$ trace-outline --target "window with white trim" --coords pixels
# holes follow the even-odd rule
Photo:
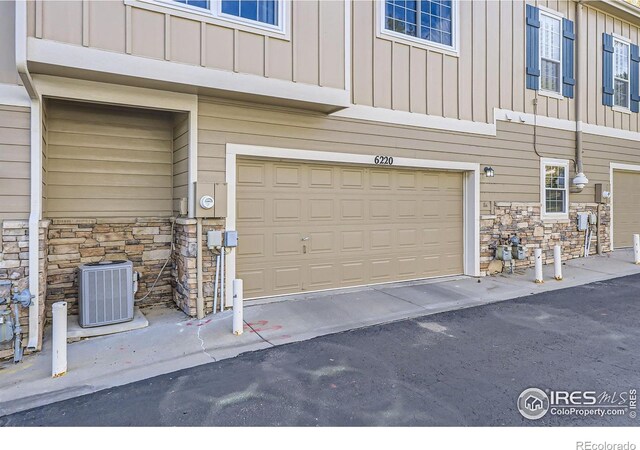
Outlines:
[[[386,0],[382,2],[383,8],[383,30],[388,34],[393,34],[430,44],[451,49],[455,49],[455,15],[456,1],[450,0]]]
[[[561,83],[562,69],[562,19],[559,17],[545,11],[540,11],[540,38],[539,42],[540,48],[540,89],[546,91],[561,94],[562,82]]]
[[[282,0],[172,0],[173,2],[205,11],[211,12],[215,17],[225,18],[269,28],[282,29]]]
[[[558,217],[568,217],[569,179],[569,165],[568,161],[560,160],[543,160],[541,162],[542,206],[543,215],[549,218]]]
[[[614,38],[613,71],[614,88],[613,103],[614,106],[625,108],[629,108],[629,96],[630,92],[629,83],[629,77],[630,57],[629,52],[630,48],[629,44],[620,40]]]

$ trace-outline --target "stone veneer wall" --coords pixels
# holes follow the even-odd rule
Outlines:
[[[0,232],[0,280],[11,280],[13,288],[22,290],[29,287],[29,245],[28,232],[29,228],[28,221],[6,220],[1,223]],[[46,262],[47,255],[46,236],[49,221],[41,221],[39,235],[39,320],[40,324],[37,350],[41,350],[45,316]],[[23,335],[23,347],[27,345],[29,337],[29,308],[20,308],[20,319]],[[0,358],[13,357],[13,343],[0,344]]]
[[[185,219],[177,218],[174,236],[175,249],[174,254],[174,268],[172,272],[175,283],[173,294],[176,305],[187,315],[196,316],[197,284],[197,273],[196,269],[197,253],[197,231],[195,219]],[[203,279],[203,292],[205,300],[205,315],[213,310],[213,286],[215,271],[215,253],[206,248],[206,234],[208,230],[216,229],[220,230],[224,228],[224,220],[203,219],[202,265]]]
[[[129,260],[133,262],[134,270],[140,273],[139,287],[135,297],[137,306],[172,302],[172,291],[171,260],[168,264],[153,291],[142,303],[138,300],[146,295],[171,252],[171,238],[172,218],[160,217],[138,218],[61,219],[52,219],[48,232],[47,316],[51,316],[51,303],[63,300],[68,302],[69,314],[77,314],[77,267],[82,264],[107,260]]]
[[[596,213],[597,203],[570,203],[568,220],[541,220],[541,203],[495,202],[495,214],[481,216],[480,232],[481,236],[481,272],[485,274],[490,261],[494,259],[495,253],[495,247],[501,239],[509,237],[514,234],[519,236],[523,245],[527,247],[527,260],[516,261],[516,267],[526,267],[534,265],[534,248],[543,248],[543,264],[553,263],[553,249],[556,244],[561,244],[563,260],[577,258],[583,256],[585,233],[577,230],[577,213],[582,212],[591,212]],[[610,251],[610,210],[609,205],[601,204],[601,221],[599,231],[604,252]],[[596,254],[596,236],[594,233],[590,254]]]

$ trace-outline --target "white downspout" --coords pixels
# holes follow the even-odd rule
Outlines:
[[[40,331],[39,320],[40,299],[39,294],[39,235],[41,212],[41,178],[42,174],[41,161],[42,151],[41,128],[42,124],[41,117],[41,100],[36,91],[27,66],[27,5],[25,0],[15,0],[15,45],[16,67],[19,75],[31,99],[30,124],[30,209],[28,238],[29,246],[29,289],[33,297],[29,312],[29,335],[28,348],[34,349],[38,347]]]

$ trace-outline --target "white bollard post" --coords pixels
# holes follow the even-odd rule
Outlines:
[[[535,262],[535,283],[543,283],[542,258],[542,249],[538,249],[540,248],[534,250]]]
[[[67,371],[67,303],[63,301],[54,303],[52,307],[52,318],[53,322],[52,341],[52,378],[63,376]]]
[[[234,279],[233,282],[233,334],[237,335],[241,335],[243,332],[243,279]]]
[[[555,245],[554,248],[554,272],[555,270],[554,278],[559,281],[563,279],[562,272],[562,267],[561,246],[559,245]]]
[[[634,258],[635,264],[636,264],[640,265],[640,234],[634,234],[633,243],[634,241]]]

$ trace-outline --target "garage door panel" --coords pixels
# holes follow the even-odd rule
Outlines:
[[[321,220],[330,221],[335,219],[334,206],[334,200],[330,199],[311,199],[308,201],[309,215],[309,220]]]
[[[237,196],[237,226],[240,237],[237,259],[237,275],[245,280],[247,298],[324,289],[456,274],[462,273],[463,234],[462,229],[462,175],[458,173],[375,167],[330,166],[321,164],[242,160],[239,165],[244,172],[244,183],[238,173]],[[258,184],[254,177],[261,177]]]
[[[365,200],[361,199],[349,199],[341,201],[341,213],[340,218],[343,220],[360,220],[364,219],[365,205],[364,207]]]
[[[613,225],[614,233],[613,240],[616,248],[632,247],[633,243],[633,234],[640,233],[640,173],[636,172],[632,172],[614,171],[614,181],[613,186],[614,190],[613,201]]]
[[[366,269],[364,261],[353,261],[351,262],[346,262],[341,264],[342,279],[343,285],[354,284],[364,284],[366,279],[365,275]]]
[[[351,189],[362,189],[364,186],[364,169],[341,169],[341,187]]]

